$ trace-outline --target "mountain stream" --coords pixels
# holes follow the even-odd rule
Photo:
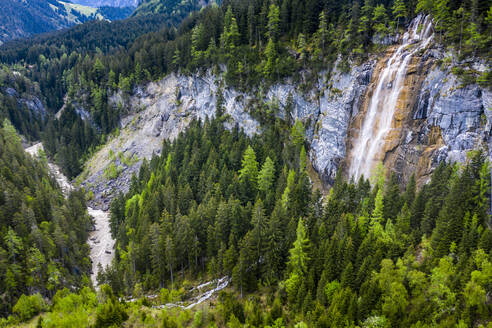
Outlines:
[[[92,264],[91,278],[95,287],[97,283],[96,279],[99,268],[99,263],[104,268],[111,263],[113,256],[113,249],[115,241],[113,239],[110,232],[109,217],[109,213],[104,211],[87,207],[88,213],[93,218],[94,226],[94,230],[90,232],[88,243],[90,247],[90,256]],[[74,188],[66,176],[64,176],[59,167],[52,163],[48,163],[50,173],[55,177],[65,196]],[[42,143],[37,143],[32,146],[24,150],[32,156],[39,156],[39,152],[44,150]]]

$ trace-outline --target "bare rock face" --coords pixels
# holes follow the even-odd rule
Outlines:
[[[351,119],[358,111],[359,107],[370,81],[375,62],[371,61],[361,65],[354,65],[349,72],[342,72],[338,61],[328,77],[326,72],[322,73],[315,88],[306,95],[298,91],[298,87],[294,84],[276,84],[268,91],[266,98],[270,101],[276,101],[281,109],[279,116],[285,119],[288,115],[285,111],[289,97],[292,105],[290,114],[292,120],[300,120],[305,124],[307,142],[309,146],[309,156],[313,166],[320,176],[324,183],[329,184],[334,180],[339,166],[346,156],[346,145],[347,133]]]
[[[484,108],[482,100],[482,89],[477,85],[462,86],[457,77],[453,75],[447,75],[444,79],[430,83],[422,88],[421,93],[428,91],[429,95],[432,92],[428,88],[436,90],[427,107],[427,128],[434,126],[439,126],[442,132],[442,136],[447,148],[448,155],[447,158],[452,161],[458,161],[462,162],[466,160],[466,152],[474,148],[478,145],[481,133],[483,129],[481,121],[484,113]]]
[[[332,183],[335,177],[341,162],[345,159],[347,151],[346,146],[348,131],[352,117],[356,115],[358,111],[369,84],[371,80],[371,76],[374,69],[374,62],[370,62],[359,66],[353,66],[350,72],[344,73],[337,69],[335,69],[326,87],[320,88],[324,91],[320,99],[320,116],[316,124],[315,135],[311,144],[311,148],[309,153],[315,169],[320,175],[322,179],[325,183]]]
[[[404,101],[407,106],[401,126],[399,126],[400,136],[396,141],[396,145],[385,154],[385,165],[389,170],[397,173],[402,180],[407,180],[414,173],[419,183],[425,183],[436,166],[442,161],[451,162],[465,162],[470,151],[480,149],[489,154],[490,135],[492,124],[491,101],[491,91],[474,84],[465,85],[459,76],[453,75],[451,66],[444,68],[439,65],[438,58],[442,58],[444,54],[436,53],[436,49],[430,49],[416,60],[415,66],[420,68],[416,71],[408,74],[407,79],[412,79],[411,74],[416,82],[409,90]]]
[[[91,202],[91,206],[98,208],[107,209],[112,198],[118,191],[127,192],[129,187],[131,175],[139,170],[143,159],[150,159],[153,154],[160,154],[163,139],[172,140],[182,131],[186,128],[193,119],[199,119],[204,120],[215,115],[218,93],[223,92],[225,112],[228,118],[225,124],[231,128],[237,124],[241,128],[250,136],[259,130],[259,124],[245,111],[247,96],[234,90],[219,90],[219,79],[208,73],[202,76],[195,75],[187,76],[172,74],[157,82],[150,83],[144,88],[137,89],[134,96],[127,99],[121,94],[114,94],[109,101],[115,106],[122,105],[130,109],[130,114],[122,119],[119,134],[115,136],[90,159],[84,171],[79,179],[83,185],[92,191],[94,197]]]
[[[0,88],[0,92],[4,92],[8,95],[15,98],[19,106],[26,106],[32,113],[40,116],[43,118],[47,115],[47,111],[42,101],[36,95],[27,93],[19,94],[14,88],[8,87],[4,89]]]

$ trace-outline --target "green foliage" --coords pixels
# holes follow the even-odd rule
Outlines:
[[[303,221],[302,219],[299,219],[296,232],[296,239],[293,245],[293,249],[290,249],[290,255],[288,264],[291,272],[303,276],[307,271],[309,258],[308,253],[310,245],[310,242],[307,236]]]
[[[296,120],[295,124],[292,126],[291,131],[291,137],[293,142],[296,146],[301,145],[304,143],[305,135],[305,129],[303,124],[301,120]]]
[[[115,327],[121,326],[122,323],[128,319],[128,315],[123,305],[115,300],[109,300],[105,303],[100,305],[97,309],[95,328],[112,327],[117,326]]]
[[[96,321],[94,327],[97,328],[110,327],[117,326],[121,326],[123,322],[129,318],[124,305],[118,301],[114,295],[112,290],[110,286],[106,285],[100,286],[105,302],[98,305],[96,313]]]
[[[383,3],[375,7],[372,19],[375,24],[374,28],[375,28],[376,32],[381,34],[384,35],[388,32],[387,23],[388,19],[386,9]]]
[[[44,307],[42,297],[52,296],[62,286],[81,286],[83,277],[89,273],[90,267],[88,256],[89,250],[86,243],[91,220],[86,212],[84,195],[79,191],[74,191],[65,199],[55,179],[50,176],[46,161],[38,161],[25,153],[13,127],[6,121],[0,131],[0,288],[6,295],[0,302],[0,313],[4,316],[13,310],[25,321]],[[34,291],[40,293],[30,296],[24,296]]]
[[[242,162],[242,167],[239,173],[239,178],[243,181],[249,181],[255,183],[257,179],[258,173],[258,163],[256,160],[256,156],[253,148],[250,146],[245,150]]]
[[[273,185],[275,177],[275,167],[274,162],[269,158],[271,157],[267,157],[258,175],[258,189],[266,194],[266,193],[270,191]]]
[[[492,313],[486,297],[492,283],[492,234],[488,225],[490,181],[489,164],[479,151],[470,153],[467,164],[460,166],[442,163],[435,170],[429,183],[417,189],[414,178],[401,189],[394,176],[385,181],[382,169],[373,186],[365,179],[354,184],[339,177],[327,197],[322,202],[319,193],[310,193],[311,186],[299,163],[303,147],[295,144],[290,132],[270,126],[260,135],[250,138],[236,128],[228,131],[218,118],[204,123],[193,121],[189,128],[172,142],[165,141],[160,156],[142,164],[141,171],[133,179],[128,193],[115,198],[111,207],[112,232],[117,239],[115,264],[101,275],[101,280],[113,286],[102,285],[99,297],[85,287],[74,295],[63,289],[55,295],[50,311],[41,315],[43,327],[69,327],[69,319],[73,327],[123,325],[202,326],[258,326],[283,327],[299,325],[315,326],[406,327],[431,326],[438,322],[453,326],[472,326],[476,323],[487,324]],[[6,288],[14,289],[18,272],[26,262],[33,281],[43,281],[43,275],[47,273],[50,288],[60,286],[63,267],[49,262],[56,250],[48,254],[43,248],[24,243],[22,232],[13,224],[0,239],[0,259],[10,265],[0,266]],[[187,299],[190,279],[231,276],[232,287],[218,296],[216,308],[207,307],[207,313],[165,309],[157,316],[148,316],[146,304],[176,303]],[[119,302],[113,293],[140,296],[160,289],[160,298],[125,304]],[[38,224],[41,231],[53,231],[53,243],[62,242],[54,222]],[[259,188],[248,188],[249,177],[255,177]],[[258,162],[264,163],[258,174]]]
[[[27,321],[47,308],[47,305],[40,294],[29,295],[31,296],[22,295],[12,309],[13,314],[18,316],[21,321]]]
[[[407,9],[404,1],[402,0],[396,0],[393,5],[392,10],[394,17],[397,21],[397,28],[398,30],[398,25],[400,21],[400,18],[406,18],[407,16]]]

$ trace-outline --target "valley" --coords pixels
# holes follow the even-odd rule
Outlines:
[[[48,32],[67,28],[76,24],[81,24],[91,20],[112,20],[127,18],[133,11],[128,8],[118,8],[124,6],[117,6],[109,12],[107,7],[67,1],[49,0],[44,1],[38,0],[30,0],[26,1],[16,0],[3,0],[2,5],[3,12],[0,18],[0,45],[13,39],[29,37],[36,34]]]
[[[86,208],[93,221],[93,227],[92,231],[89,235],[88,243],[90,247],[90,256],[92,265],[91,278],[95,286],[97,286],[97,274],[99,271],[99,264],[103,268],[105,268],[112,263],[114,241],[112,238],[109,226],[109,217],[107,212],[89,207]],[[50,173],[55,177],[58,184],[66,197],[69,193],[73,188],[67,177],[62,174],[59,168],[56,164],[48,163]],[[26,152],[32,156],[37,157],[40,152],[44,152],[43,146],[40,142],[25,149]]]
[[[73,3],[54,1],[47,6],[68,23],[48,28],[61,30],[24,39],[30,32],[2,30],[4,39],[18,38],[0,47],[0,327],[249,327],[288,328],[321,327],[380,328],[489,327],[492,323],[492,232],[491,228],[492,116],[492,5],[490,1],[434,0],[349,1],[287,0],[176,1],[172,0],[114,1],[77,0]],[[30,24],[32,8],[47,9],[42,4],[10,2]],[[111,22],[106,15],[131,17]]]

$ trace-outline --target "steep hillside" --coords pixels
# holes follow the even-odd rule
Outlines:
[[[97,13],[104,17],[106,19],[112,21],[124,19],[128,17],[132,14],[135,9],[135,7],[130,6],[120,7],[106,6],[102,6],[97,8]]]
[[[8,121],[4,120],[0,129],[0,282],[0,317],[10,313],[13,307],[22,294],[37,294],[39,310],[45,307],[43,297],[52,297],[56,291],[65,287],[71,288],[82,285],[90,272],[89,248],[86,242],[91,221],[85,209],[85,198],[83,192],[75,191],[65,198],[54,177],[49,174],[45,156],[39,161],[24,152],[20,139]]]
[[[55,0],[30,0],[26,1],[20,0],[4,0],[2,3],[2,14],[0,17],[0,44],[12,39],[15,39],[64,28],[91,20],[96,19],[102,19],[119,18],[124,16],[125,12],[122,12],[117,15],[113,12],[108,16],[106,10],[99,10],[95,7],[90,7],[72,3]],[[130,10],[126,16],[132,12]]]

